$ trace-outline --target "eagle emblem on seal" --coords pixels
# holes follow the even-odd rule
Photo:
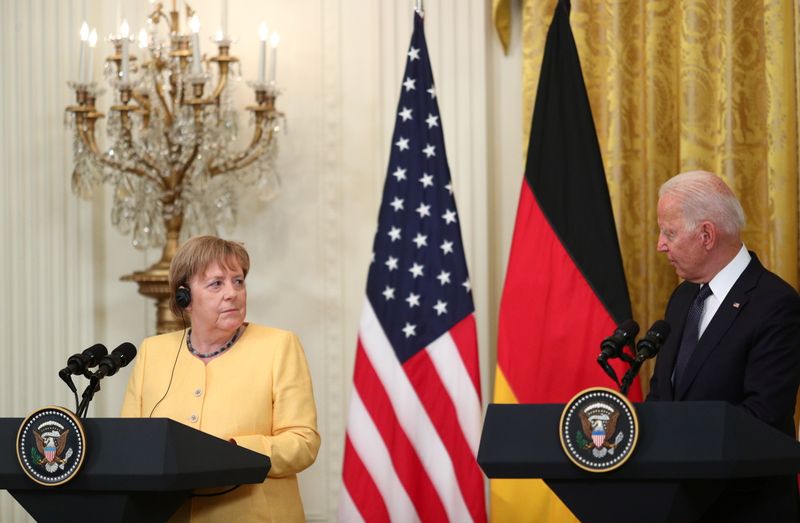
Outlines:
[[[616,447],[624,437],[623,433],[617,431],[617,423],[620,415],[619,411],[607,403],[603,402],[598,402],[589,405],[585,408],[579,411],[578,416],[580,420],[583,438],[580,438],[582,450],[591,450],[596,456],[608,452],[612,453]]]
[[[44,465],[47,470],[52,471],[60,465],[63,469],[63,465],[72,454],[71,450],[64,455],[70,430],[66,429],[60,432],[56,430],[49,429],[41,432],[34,430],[32,432],[34,436],[37,453],[33,453],[34,463],[37,465]]]

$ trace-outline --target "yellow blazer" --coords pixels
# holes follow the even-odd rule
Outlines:
[[[193,498],[180,509],[174,519],[196,522],[241,521],[271,521],[282,522],[305,521],[296,475],[314,462],[320,445],[311,380],[304,352],[297,336],[290,332],[249,323],[240,338],[231,349],[206,364],[189,352],[182,331],[147,338],[142,343],[127,388],[121,413],[122,417],[167,417],[225,440],[234,439],[238,445],[269,456],[273,465],[266,481],[256,485],[243,485],[232,492],[218,497]]]

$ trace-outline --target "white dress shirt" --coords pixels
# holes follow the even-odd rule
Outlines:
[[[700,322],[698,336],[701,337],[706,328],[709,324],[732,287],[744,271],[750,262],[751,256],[743,244],[736,256],[719,272],[708,283],[711,289],[712,293],[706,300]]]

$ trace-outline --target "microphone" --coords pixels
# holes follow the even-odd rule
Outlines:
[[[669,324],[663,320],[657,320],[650,328],[644,337],[636,345],[637,351],[636,356],[630,368],[626,373],[622,381],[621,392],[626,395],[631,384],[645,360],[656,356],[661,346],[669,335],[671,329]]]
[[[93,378],[99,380],[107,376],[113,376],[121,368],[129,364],[135,357],[137,352],[136,348],[132,343],[124,342],[117,347],[108,355],[101,359],[98,370],[93,374]]]
[[[106,347],[102,344],[98,343],[86,349],[81,353],[70,356],[67,362],[67,366],[59,371],[59,376],[69,387],[73,392],[77,392],[71,376],[84,374],[88,369],[97,366],[102,358],[108,354]]]
[[[644,338],[639,341],[636,346],[637,350],[636,357],[636,361],[641,363],[650,358],[656,356],[660,348],[670,333],[670,326],[665,320],[657,320],[648,331]]]
[[[617,328],[612,335],[604,339],[601,343],[601,352],[597,359],[601,364],[610,358],[617,358],[622,356],[624,346],[633,342],[640,329],[638,324],[633,319],[629,319],[622,322]]]
[[[632,343],[639,330],[638,324],[633,319],[628,319],[619,324],[612,335],[604,339],[601,343],[601,352],[597,358],[597,362],[608,376],[620,387],[620,383],[615,371],[607,361],[610,358],[620,358],[629,363],[632,361],[632,358],[623,352],[624,345]]]

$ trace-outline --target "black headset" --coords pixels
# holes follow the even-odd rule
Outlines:
[[[191,296],[190,289],[184,285],[180,285],[177,289],[175,293],[175,299],[176,303],[180,309],[186,309],[190,305],[191,301]]]

